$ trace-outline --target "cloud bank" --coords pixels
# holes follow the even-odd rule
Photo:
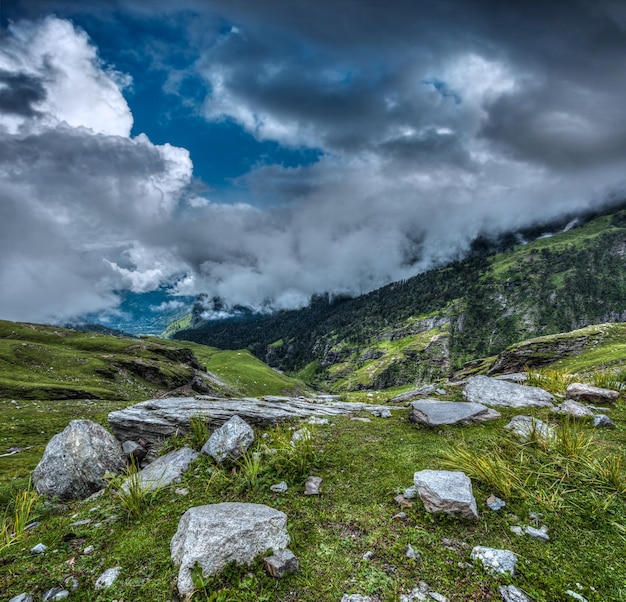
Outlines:
[[[596,205],[624,193],[626,153],[626,76],[621,57],[626,56],[626,10],[620,2],[460,2],[391,2],[285,3],[277,0],[203,3],[187,0],[176,6],[196,13],[187,33],[199,57],[187,69],[205,81],[209,92],[197,110],[209,121],[233,123],[258,139],[274,141],[285,147],[319,149],[320,160],[295,169],[267,160],[233,182],[237,202],[192,191],[192,164],[185,149],[152,144],[145,135],[130,137],[133,118],[122,93],[132,80],[103,63],[88,36],[67,20],[52,17],[13,24],[0,52],[0,259],[0,316],[15,319],[50,319],[116,306],[115,289],[149,290],[170,282],[180,294],[206,293],[223,297],[228,303],[277,308],[301,306],[319,291],[359,294],[462,255],[477,233],[496,233]],[[146,5],[129,1],[115,3],[113,9],[142,15]],[[170,15],[172,4],[150,3],[151,17]],[[110,10],[106,4],[94,4],[93,12]]]

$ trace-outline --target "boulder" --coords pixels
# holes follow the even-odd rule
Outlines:
[[[570,416],[576,419],[581,419],[593,416],[593,412],[583,404],[577,401],[571,399],[567,399],[561,404],[552,409],[552,412]]]
[[[136,440],[143,438],[149,443],[157,445],[167,438],[175,434],[184,434],[191,431],[191,417],[201,417],[213,427],[219,427],[236,414],[252,426],[267,426],[277,424],[286,420],[316,416],[322,418],[349,414],[361,411],[375,412],[389,409],[394,410],[403,408],[352,402],[343,402],[335,400],[333,396],[302,398],[267,396],[263,398],[240,398],[226,399],[211,397],[175,397],[149,400],[109,414],[108,419],[112,432],[121,440]]]
[[[122,485],[121,489],[127,492],[131,483],[131,479],[138,479],[140,487],[145,490],[153,490],[168,486],[175,482],[180,482],[183,474],[188,469],[191,462],[199,456],[199,453],[188,447],[183,448],[170,452],[158,458],[138,473],[126,479]]]
[[[569,399],[587,401],[593,403],[607,403],[614,404],[619,396],[618,392],[613,390],[601,388],[581,383],[571,383],[566,390],[566,397]]]
[[[471,558],[480,560],[483,565],[491,572],[497,574],[509,573],[510,575],[514,575],[514,570],[517,560],[517,556],[511,551],[503,549],[497,549],[480,546],[476,546],[472,549]]]
[[[540,420],[530,416],[519,415],[514,417],[504,428],[508,430],[517,437],[523,441],[527,441],[534,435],[543,440],[548,440],[555,437],[555,432],[553,428]]]
[[[409,414],[409,421],[415,423],[430,427],[438,427],[444,425],[464,425],[496,419],[501,416],[498,412],[478,403],[441,401],[434,399],[426,399],[419,401],[415,401],[411,404],[412,408]]]
[[[286,549],[290,541],[286,528],[287,517],[284,513],[264,505],[243,503],[221,503],[191,508],[184,513],[179,522],[178,529],[171,542],[170,549],[173,562],[180,567],[178,575],[178,590],[183,595],[190,594],[194,588],[190,573],[197,562],[205,577],[217,573],[228,563],[233,561],[239,564],[249,564],[259,554],[271,549],[275,552]]]
[[[615,428],[614,422],[607,416],[603,414],[595,414],[593,417],[593,426],[596,427],[611,428]]]
[[[254,430],[242,419],[237,415],[235,415],[219,428],[212,433],[209,439],[202,449],[202,453],[213,457],[219,464],[227,460],[236,460],[245,454],[254,441]]]
[[[467,401],[490,406],[523,407],[531,406],[536,407],[551,407],[554,400],[553,396],[541,388],[518,384],[485,376],[477,376],[469,378],[462,395]]]
[[[427,511],[432,513],[443,512],[452,515],[457,515],[467,519],[478,519],[478,513],[475,499],[473,495],[471,480],[463,473],[437,470],[423,470],[414,474],[414,481],[419,495]]]
[[[103,476],[108,473],[119,474],[126,469],[126,460],[119,442],[101,426],[89,420],[75,420],[70,422],[66,429],[52,438],[46,447],[42,459],[33,472],[33,481],[39,494],[49,497],[57,497],[63,500],[83,499],[104,488],[107,484]]]

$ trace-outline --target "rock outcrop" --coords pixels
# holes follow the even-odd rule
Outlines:
[[[469,402],[458,402],[442,401],[434,399],[426,399],[419,401],[415,401],[411,404],[412,408],[409,414],[409,421],[431,427],[436,427],[444,425],[464,425],[496,419],[500,417],[499,413],[481,404]]]
[[[212,427],[219,427],[233,416],[238,415],[250,425],[270,425],[294,418],[306,418],[311,416],[328,417],[348,414],[353,412],[364,411],[370,412],[401,408],[360,403],[341,402],[327,399],[279,397],[268,396],[261,398],[224,399],[211,397],[152,399],[109,414],[108,419],[113,433],[121,440],[142,438],[151,443],[159,443],[171,435],[190,432],[190,421],[192,417],[200,417],[208,421]]]
[[[551,407],[554,400],[553,396],[541,388],[517,384],[485,376],[476,376],[469,379],[463,391],[463,397],[468,401],[489,406],[524,407],[530,406],[537,407]]]
[[[194,588],[190,573],[197,562],[205,577],[218,572],[228,563],[233,561],[239,564],[249,564],[259,554],[271,549],[275,552],[286,549],[290,541],[286,528],[287,517],[284,513],[264,505],[243,503],[222,503],[190,508],[181,517],[176,534],[171,541],[170,549],[173,562],[180,567],[178,575],[178,590],[183,596],[191,593]]]
[[[106,486],[104,475],[108,473],[119,474],[126,468],[126,461],[120,443],[103,427],[89,420],[74,420],[60,433],[54,436],[47,445],[42,458],[33,473],[33,481],[38,493],[48,497],[57,497],[64,500],[85,498]]]

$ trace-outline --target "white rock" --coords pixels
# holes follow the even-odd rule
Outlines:
[[[202,448],[202,453],[209,455],[215,459],[219,464],[228,459],[235,460],[245,454],[254,441],[254,430],[242,419],[237,415],[235,415],[218,429],[213,432],[208,441]]]
[[[119,442],[101,426],[89,420],[73,420],[63,431],[52,438],[47,445],[42,458],[33,473],[33,480],[38,494],[50,497],[58,497],[63,500],[83,499],[106,486],[104,475],[108,473],[119,474],[126,469],[126,461]]]
[[[554,400],[553,395],[540,388],[517,384],[484,376],[476,376],[469,378],[463,392],[464,398],[468,401],[490,406],[524,407],[528,406],[541,407],[551,407]]]
[[[359,594],[355,594],[347,595],[349,594],[344,594],[340,602],[373,602],[372,598],[368,596],[364,596]]]
[[[510,531],[519,536],[521,536],[524,534],[524,530],[519,526],[511,526],[510,529]]]
[[[9,602],[33,602],[33,595],[30,593],[23,593],[10,599]]]
[[[419,495],[427,511],[435,513],[442,512],[452,515],[458,515],[467,519],[478,519],[478,513],[475,499],[473,495],[471,480],[462,472],[456,472],[436,470],[423,470],[414,474],[414,481]]]
[[[416,498],[418,494],[417,488],[414,485],[404,490],[403,495],[404,498],[409,500],[412,499]]]
[[[189,467],[192,461],[198,457],[199,453],[188,447],[184,447],[170,452],[158,458],[138,473],[127,478],[122,485],[121,490],[127,493],[133,479],[137,479],[140,487],[146,491],[150,491],[165,487],[176,482],[180,482],[184,473]]]
[[[534,435],[545,441],[555,438],[555,433],[554,429],[540,420],[530,416],[515,416],[504,428],[510,431],[521,440],[526,441],[530,439]]]
[[[513,585],[507,586],[501,586],[498,591],[505,602],[533,602],[533,599],[531,598],[521,590]]]
[[[31,548],[31,553],[38,554],[42,554],[47,550],[47,546],[42,543],[40,543]]]
[[[571,416],[572,418],[579,419],[593,416],[593,412],[583,404],[577,401],[571,399],[567,399],[561,404],[552,409],[552,412]]]
[[[475,546],[471,553],[471,558],[480,560],[485,567],[492,573],[505,573],[514,574],[514,568],[517,561],[517,556],[512,552],[508,550],[498,549],[480,546]]]
[[[106,589],[110,587],[118,578],[121,571],[121,567],[114,567],[104,571],[97,580],[95,584],[95,589]]]
[[[184,513],[179,522],[178,529],[171,542],[170,549],[173,562],[180,567],[178,575],[178,590],[183,596],[194,590],[190,573],[196,562],[200,566],[205,577],[218,572],[228,563],[233,561],[239,564],[250,564],[256,555],[270,549],[275,552],[286,549],[290,540],[286,530],[287,516],[283,513],[264,505],[241,503],[221,503],[191,508]]]
[[[581,595],[571,590],[567,590],[566,589],[565,594],[579,601],[580,602],[588,602],[586,598],[585,598]]]
[[[549,541],[550,538],[546,531],[529,526],[525,526],[525,533],[531,536],[531,537],[545,541]]]
[[[277,484],[273,485],[270,486],[270,490],[273,492],[278,493],[283,493],[287,491],[288,487],[287,483],[283,481]]]
[[[305,495],[319,495],[319,490],[323,479],[321,477],[313,476],[309,476],[305,483]]]

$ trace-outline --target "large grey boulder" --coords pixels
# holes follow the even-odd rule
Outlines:
[[[305,398],[267,396],[259,399],[253,398],[225,399],[210,397],[189,398],[179,397],[149,400],[109,414],[108,419],[112,431],[121,440],[144,438],[148,442],[157,445],[167,438],[175,434],[184,434],[191,431],[190,421],[194,417],[201,417],[213,427],[219,427],[236,414],[252,426],[265,426],[277,424],[283,421],[298,418],[339,416],[362,411],[375,412],[389,409],[394,410],[403,408],[352,402],[343,402],[335,400],[332,396]]]
[[[170,452],[158,458],[138,473],[129,477],[122,485],[121,489],[127,492],[133,479],[137,480],[140,487],[144,490],[149,491],[168,486],[173,483],[179,482],[193,460],[197,458],[200,454],[194,450],[188,447],[183,448]]]
[[[126,466],[125,457],[119,442],[101,426],[89,420],[73,420],[63,431],[52,438],[46,447],[42,459],[34,470],[33,481],[39,494],[49,497],[57,497],[63,500],[83,499],[107,486],[103,475],[109,473],[118,474],[124,471]]]
[[[541,388],[522,385],[484,376],[476,376],[469,379],[463,391],[463,397],[468,401],[489,406],[524,407],[530,406],[539,407],[551,407],[554,400],[553,396]]]
[[[462,472],[456,472],[437,470],[423,470],[414,474],[414,482],[418,493],[427,511],[433,513],[442,512],[472,520],[478,519],[478,513],[475,499],[473,495],[471,480]]]
[[[284,513],[264,505],[243,503],[221,503],[191,508],[184,513],[179,522],[178,529],[171,542],[170,548],[172,561],[180,567],[178,575],[178,590],[183,596],[191,593],[194,588],[190,574],[195,564],[199,565],[205,577],[217,573],[228,563],[233,561],[239,564],[249,564],[259,554],[271,549],[275,552],[286,549],[289,545],[290,539],[286,529],[287,517]]]
[[[586,401],[593,403],[609,403],[613,404],[619,396],[618,392],[613,390],[601,388],[581,383],[571,383],[566,390],[566,398],[575,400]]]
[[[508,430],[515,436],[523,441],[527,441],[534,437],[547,441],[553,439],[556,434],[553,428],[540,420],[530,416],[519,415],[514,417],[504,428]]]
[[[411,404],[412,408],[409,414],[409,421],[431,427],[436,427],[444,425],[464,425],[496,419],[501,416],[498,412],[478,403],[441,401],[434,399],[426,399],[419,401],[415,401]]]
[[[201,453],[212,456],[219,464],[228,459],[235,460],[244,455],[254,441],[254,431],[246,422],[237,415],[235,415],[218,429],[213,432],[207,442],[202,448]]]

